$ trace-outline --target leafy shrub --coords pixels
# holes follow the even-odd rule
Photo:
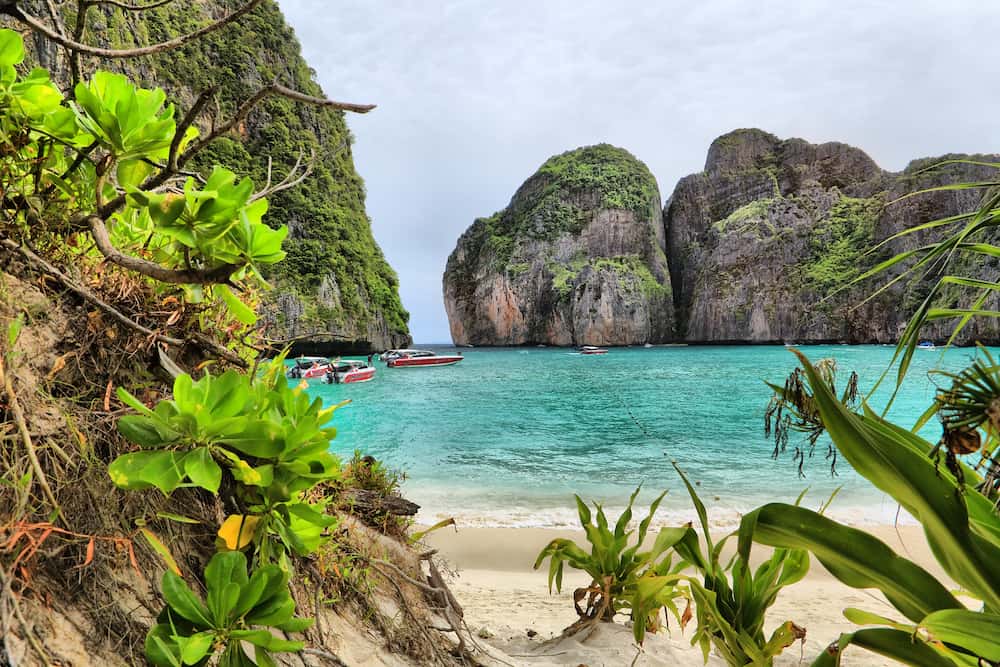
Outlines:
[[[590,586],[574,590],[574,603],[579,619],[571,631],[596,621],[611,622],[617,613],[627,610],[632,614],[635,639],[641,643],[647,629],[657,629],[656,619],[663,608],[670,609],[679,620],[680,616],[672,600],[678,595],[671,585],[680,579],[668,551],[685,532],[665,527],[659,532],[650,550],[642,551],[650,523],[665,493],[655,499],[646,518],[641,521],[633,545],[628,543],[635,532],[627,527],[632,519],[632,506],[639,492],[637,488],[612,530],[602,507],[596,503],[596,524],[588,506],[576,495],[576,500],[580,521],[591,547],[589,554],[572,540],[562,538],[553,540],[541,551],[534,565],[537,570],[546,558],[550,560],[548,578],[550,593],[554,584],[557,591],[561,591],[565,564],[584,571],[592,578]],[[579,605],[585,599],[585,608]]]
[[[322,530],[335,522],[320,506],[303,501],[303,493],[321,482],[334,480],[340,475],[340,461],[327,450],[337,430],[327,425],[338,406],[324,408],[320,399],[311,400],[301,387],[290,387],[283,373],[283,358],[277,358],[258,379],[231,371],[218,376],[206,375],[197,382],[184,373],[175,379],[173,398],[161,401],[151,410],[122,388],[118,397],[141,414],[122,417],[118,423],[119,432],[143,449],[119,456],[109,467],[110,478],[121,488],[135,490],[156,487],[167,495],[184,483],[217,493],[224,468],[237,484],[238,497],[254,520],[240,520],[241,529],[235,538],[224,543],[245,544],[239,535],[249,529],[262,562],[273,562],[290,549],[304,556],[317,548]],[[276,538],[282,549],[273,550],[271,537]]]
[[[288,574],[275,565],[260,566],[248,577],[246,557],[240,552],[224,552],[215,554],[205,569],[206,599],[202,601],[180,576],[169,570],[164,573],[161,585],[166,605],[146,637],[146,655],[155,666],[205,665],[221,651],[218,664],[235,667],[264,667],[277,664],[270,652],[296,652],[303,649],[303,642],[280,639],[271,633],[271,628],[287,632],[301,632],[312,624],[311,620],[294,618],[295,604],[288,590]],[[253,660],[245,652],[243,641],[255,647]]]

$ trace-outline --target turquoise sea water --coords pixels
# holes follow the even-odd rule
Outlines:
[[[636,485],[643,483],[642,505],[664,489],[670,490],[657,516],[667,523],[693,518],[687,496],[669,461],[673,458],[687,471],[718,525],[734,525],[741,513],[769,500],[791,502],[807,486],[806,506],[815,507],[838,486],[843,487],[830,512],[836,518],[858,524],[894,521],[896,506],[839,460],[836,478],[831,476],[822,440],[800,479],[790,450],[776,461],[770,457],[774,444],[763,436],[762,419],[770,392],[761,380],[782,381],[795,365],[795,357],[784,347],[768,346],[614,348],[605,356],[585,356],[560,348],[464,349],[465,361],[450,367],[391,369],[381,364],[373,382],[349,385],[310,384],[310,392],[334,402],[349,398],[353,402],[336,413],[338,432],[332,448],[346,459],[357,448],[407,473],[404,495],[421,505],[421,522],[453,515],[463,525],[567,526],[575,523],[573,493],[602,502],[613,512],[621,508]],[[911,426],[933,398],[934,385],[926,372],[934,368],[958,369],[970,362],[972,349],[918,351],[909,377],[889,416],[902,425]],[[851,369],[860,373],[862,391],[868,389],[890,361],[892,346],[808,346],[801,349],[812,359],[836,357],[842,385]],[[873,404],[883,406],[888,393],[880,391]],[[937,438],[938,426],[930,424],[926,437]]]

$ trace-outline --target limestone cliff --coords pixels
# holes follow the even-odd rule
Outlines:
[[[715,140],[709,150],[704,172],[681,179],[663,212],[680,339],[695,342],[824,342],[895,342],[907,319],[932,285],[930,280],[906,279],[862,306],[856,307],[885,280],[841,290],[859,273],[896,252],[913,249],[930,238],[928,233],[896,240],[870,254],[871,247],[905,228],[976,208],[979,194],[973,191],[943,191],[897,200],[922,188],[983,178],[993,169],[957,163],[928,173],[921,170],[952,156],[916,161],[899,174],[883,171],[861,150],[839,143],[811,144],[800,139],[782,140],[758,129],[736,130]],[[965,338],[997,339],[997,323],[985,320],[970,327]],[[925,332],[931,339],[945,337],[952,323],[943,322]],[[996,272],[995,261],[978,272],[987,279]],[[954,301],[957,293],[944,295],[943,302]]]
[[[231,137],[218,141],[196,160],[203,171],[219,163],[263,185],[268,179],[269,157],[274,181],[279,181],[300,156],[317,155],[312,175],[296,187],[273,195],[267,221],[273,225],[288,224],[290,234],[284,245],[289,256],[268,277],[274,286],[263,308],[269,336],[280,339],[315,333],[322,343],[315,351],[384,349],[408,344],[408,314],[400,303],[397,277],[374,240],[365,207],[364,183],[354,168],[350,133],[342,112],[315,108],[283,99],[272,99],[257,107]],[[143,85],[163,87],[184,113],[199,92],[217,86],[218,117],[224,119],[261,87],[274,80],[312,95],[324,96],[276,2],[267,0],[234,24],[168,53],[124,60],[84,59],[85,75],[96,68],[124,70]],[[236,0],[195,0],[191,2],[151,3],[153,11],[134,12],[95,3],[89,14],[90,28],[84,41],[116,48],[150,44],[191,32],[242,4]],[[60,49],[38,37],[30,55],[64,82],[68,80],[68,65]],[[48,15],[44,2],[29,0],[25,5],[37,16]],[[208,126],[210,111],[201,118]]]
[[[461,236],[444,272],[444,299],[455,344],[494,345],[548,344],[555,345],[619,345],[666,341],[673,335],[673,312],[658,187],[647,167],[625,150],[603,144],[574,150],[548,159],[516,192],[507,208],[489,217],[479,219]]]

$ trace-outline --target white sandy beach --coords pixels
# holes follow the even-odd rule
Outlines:
[[[638,652],[631,639],[631,631],[623,626],[602,628],[584,641],[559,639],[560,631],[576,619],[572,601],[572,589],[590,583],[582,573],[567,569],[563,593],[548,595],[546,572],[532,570],[534,559],[546,543],[556,537],[569,537],[584,543],[582,532],[536,528],[469,528],[457,530],[443,529],[429,535],[425,541],[439,552],[454,570],[453,589],[472,629],[524,665],[584,665],[591,667],[630,665]],[[776,665],[807,665],[839,634],[856,628],[841,615],[845,607],[858,607],[905,621],[876,591],[854,590],[835,580],[813,557],[806,579],[783,590],[768,616],[768,631],[788,619],[807,629],[806,646],[792,645],[776,660]],[[689,646],[692,626],[683,635],[672,620],[671,635],[650,636],[636,665],[703,665],[700,649]],[[921,529],[916,526],[866,528],[895,549],[943,579],[944,575],[932,556]],[[894,665],[861,649],[848,649],[843,659],[845,665]],[[755,545],[754,554],[765,555],[767,550]],[[710,665],[725,665],[713,655]],[[538,634],[529,639],[529,630]]]

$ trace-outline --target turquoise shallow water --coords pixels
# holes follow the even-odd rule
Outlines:
[[[465,349],[465,361],[451,367],[390,369],[381,364],[374,381],[356,385],[311,385],[309,391],[333,403],[349,397],[354,402],[337,412],[338,435],[331,447],[345,458],[356,448],[406,472],[405,495],[421,505],[422,522],[453,515],[464,525],[566,526],[575,523],[573,492],[617,510],[640,481],[645,486],[639,503],[647,503],[661,490],[670,489],[658,515],[665,523],[691,519],[690,504],[670,461],[675,458],[695,482],[717,525],[734,525],[740,514],[766,501],[791,501],[808,486],[807,505],[816,506],[838,486],[843,487],[830,512],[836,518],[858,524],[892,522],[897,507],[840,460],[836,477],[831,477],[822,441],[805,467],[806,479],[799,478],[790,451],[777,460],[771,459],[772,443],[763,436],[762,418],[770,394],[762,379],[781,382],[796,364],[793,355],[781,346],[692,347],[618,348],[603,356],[585,356],[559,348]],[[958,369],[970,361],[972,349],[918,352],[906,384],[889,417],[909,427],[930,403],[934,388],[926,372],[935,367]],[[862,390],[870,388],[892,356],[892,346],[809,346],[802,349],[813,360],[833,355],[838,362],[842,384],[851,368],[860,374]],[[880,392],[873,403],[882,406],[888,393]],[[926,437],[937,437],[937,425],[930,425]]]

